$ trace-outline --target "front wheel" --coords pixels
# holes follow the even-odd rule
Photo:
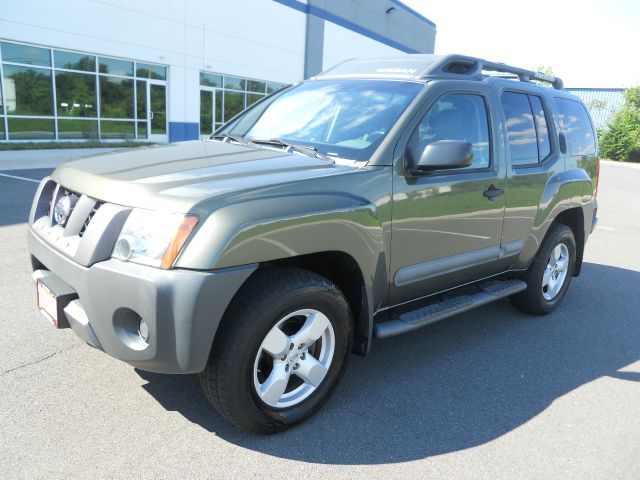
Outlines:
[[[271,433],[283,430],[309,417],[327,398],[337,382],[350,347],[350,331],[351,319],[349,307],[341,291],[325,278],[301,269],[275,267],[256,272],[245,285],[225,316],[216,337],[207,367],[200,376],[202,386],[207,397],[226,419],[240,427],[258,433]]]
[[[551,312],[560,302],[568,289],[574,271],[576,258],[576,246],[573,232],[568,226],[560,224],[553,224],[542,243],[534,260],[526,274],[527,289],[511,297],[513,303],[517,308],[535,315],[544,315]]]

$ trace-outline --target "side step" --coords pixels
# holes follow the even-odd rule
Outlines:
[[[402,313],[387,321],[379,323],[374,326],[374,334],[376,338],[384,338],[408,332],[449,317],[525,290],[528,285],[522,280],[506,280],[502,281],[483,282],[478,284],[479,292],[471,294],[465,294],[454,297],[407,312]]]

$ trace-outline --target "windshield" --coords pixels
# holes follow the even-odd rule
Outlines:
[[[412,82],[380,80],[321,80],[306,82],[271,97],[243,113],[217,135],[226,134],[237,138],[242,137],[246,140],[262,141],[278,139],[285,143],[303,145],[314,147],[323,155],[353,160],[368,160],[374,151],[395,123],[401,114],[422,88],[424,84]]]

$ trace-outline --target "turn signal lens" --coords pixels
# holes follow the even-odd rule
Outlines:
[[[169,245],[162,258],[161,264],[161,268],[166,269],[171,268],[174,262],[188,238],[190,236],[198,221],[198,216],[186,215],[176,231]]]

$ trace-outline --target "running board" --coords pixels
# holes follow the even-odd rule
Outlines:
[[[471,294],[465,294],[449,298],[440,302],[419,308],[415,310],[402,313],[387,321],[379,323],[374,326],[374,334],[376,338],[384,338],[408,332],[480,306],[512,295],[526,289],[527,285],[524,281],[518,280],[499,281],[485,282],[478,284],[479,292]]]

